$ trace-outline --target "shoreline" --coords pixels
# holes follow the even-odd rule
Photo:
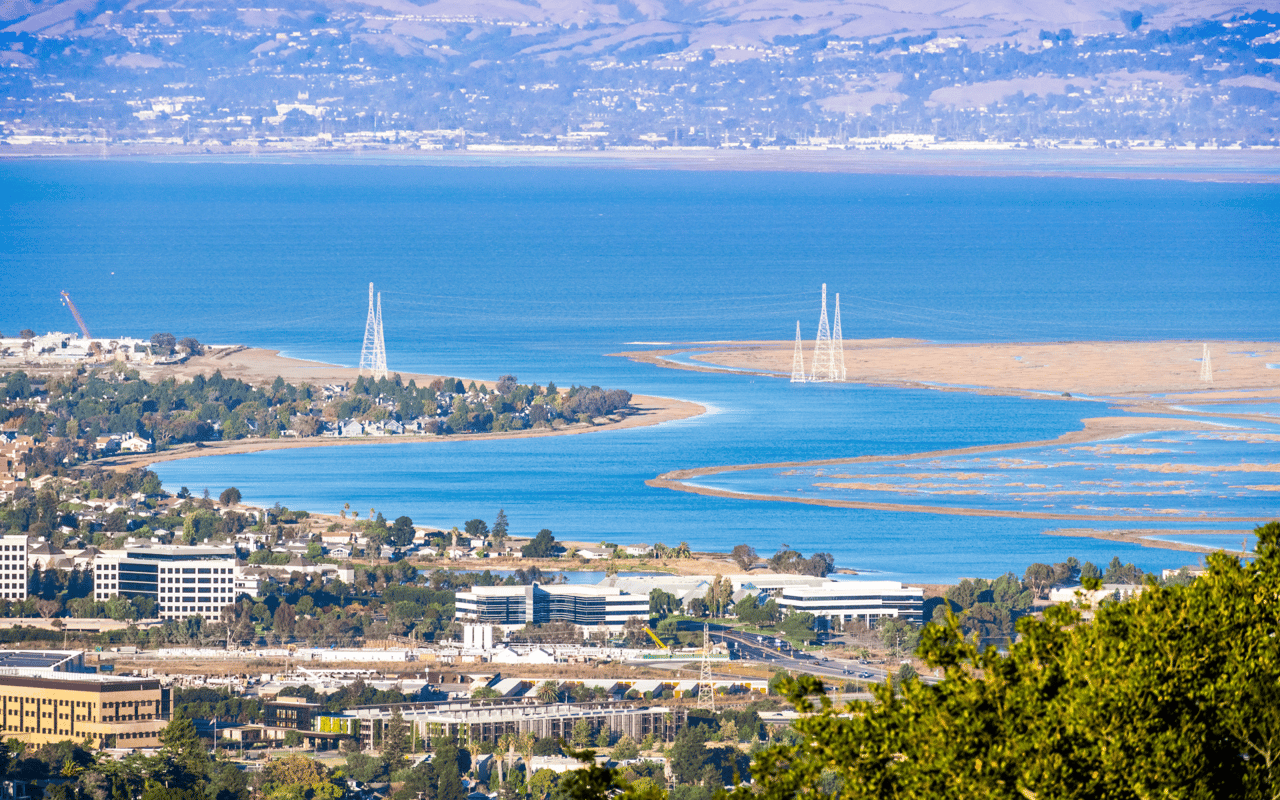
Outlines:
[[[947,146],[885,150],[763,150],[707,148],[665,148],[650,150],[566,150],[550,152],[519,150],[483,151],[429,151],[383,148],[283,148],[254,152],[247,148],[161,145],[142,142],[134,144],[95,144],[21,145],[4,148],[0,162],[176,159],[213,163],[326,163],[374,166],[389,165],[512,167],[574,167],[627,169],[976,177],[1086,178],[1118,180],[1175,180],[1189,182],[1280,184],[1280,153],[1275,149],[1172,150],[1163,148],[1077,149]]]
[[[897,503],[860,501],[748,493],[691,485],[685,481],[726,473],[766,469],[790,469],[882,462],[989,453],[1032,447],[1047,447],[1095,442],[1135,433],[1167,431],[1216,430],[1218,426],[1193,420],[1149,417],[1100,417],[1084,419],[1084,430],[1067,432],[1055,439],[979,446],[917,453],[853,457],[797,462],[728,465],[669,471],[646,481],[646,485],[707,496],[758,501],[787,502],[838,508],[925,513],[952,516],[1110,522],[1167,522],[1169,518],[1165,516],[1064,514]],[[1263,524],[1266,520],[1241,517],[1218,517],[1205,522]]]
[[[1151,536],[1239,535],[1243,537],[1253,534],[1253,530],[1172,530],[1150,529],[1116,530],[1112,531],[1087,528],[1078,529],[1066,528],[1044,530],[1043,535],[1080,538],[1091,538],[1105,541],[1139,545],[1147,548],[1189,552],[1204,555],[1215,552],[1234,553],[1225,549],[1206,545],[1200,546],[1177,542],[1154,540]],[[1251,553],[1244,553],[1246,557],[1255,555]]]
[[[706,407],[692,401],[645,395],[632,395],[631,411],[619,419],[596,425],[575,424],[553,429],[534,429],[497,433],[468,433],[443,436],[405,435],[356,437],[259,438],[184,444],[166,451],[114,456],[91,462],[112,470],[126,470],[185,458],[240,454],[284,449],[362,445],[458,442],[587,434],[647,426],[696,417],[706,413]],[[151,381],[171,377],[184,380],[219,369],[225,377],[256,383],[271,382],[278,376],[293,384],[352,383],[360,373],[358,369],[282,356],[278,350],[235,346],[217,349],[172,367],[138,366],[139,372]],[[389,372],[405,381],[415,380],[421,385],[442,376],[402,372]],[[491,384],[497,381],[458,377],[462,381]]]

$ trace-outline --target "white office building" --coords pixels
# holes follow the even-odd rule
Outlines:
[[[778,605],[788,612],[808,612],[835,625],[861,618],[869,627],[875,627],[877,622],[885,618],[901,619],[917,625],[923,624],[923,588],[906,587],[897,581],[832,581],[819,586],[795,586],[784,588],[777,599]]]
[[[94,559],[94,598],[101,601],[117,596],[133,597],[148,596],[157,602],[157,615],[162,619],[182,619],[198,615],[208,620],[218,620],[223,608],[236,602],[239,596],[248,593],[237,589],[238,566],[234,547],[206,546],[202,547],[154,546],[145,548],[105,551]]]
[[[603,629],[620,630],[631,616],[647,620],[649,612],[649,596],[628,594],[616,588],[586,585],[565,585],[543,586],[536,584],[528,586],[478,586],[456,594],[456,617],[459,621],[501,626],[507,629],[518,628],[530,623],[537,624],[558,621],[570,622],[586,629]]]
[[[29,541],[27,535],[0,535],[0,598],[12,601],[19,601],[27,599],[28,579],[28,563]]]

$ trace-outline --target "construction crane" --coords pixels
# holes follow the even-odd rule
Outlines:
[[[659,647],[666,650],[670,653],[670,647],[660,638],[655,634],[651,628],[646,627],[645,629],[648,634]]]
[[[69,308],[85,339],[90,339],[92,338],[86,325],[67,291],[61,291],[62,302]]]

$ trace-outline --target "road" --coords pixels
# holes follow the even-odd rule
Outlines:
[[[883,682],[890,672],[896,672],[896,667],[879,666],[854,660],[834,659],[818,657],[793,649],[783,639],[781,647],[774,645],[774,639],[729,631],[714,631],[709,634],[713,642],[724,642],[730,649],[736,659],[761,663],[769,667],[833,678],[840,680],[860,680],[866,682]],[[939,679],[929,676],[921,676],[921,680],[927,683],[936,683]]]

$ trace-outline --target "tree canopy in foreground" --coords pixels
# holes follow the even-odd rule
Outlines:
[[[790,699],[804,709],[819,694],[820,710],[797,721],[798,744],[774,746],[758,754],[752,768],[755,785],[739,787],[732,795],[739,800],[817,796],[848,798],[1193,798],[1280,797],[1280,569],[1280,522],[1258,528],[1257,558],[1249,563],[1224,554],[1210,555],[1208,573],[1186,586],[1159,587],[1150,582],[1139,598],[1101,605],[1093,622],[1083,621],[1083,609],[1064,604],[1047,609],[1043,619],[1025,618],[1019,624],[1019,639],[1004,655],[966,641],[955,619],[925,628],[919,653],[930,667],[945,670],[945,680],[931,686],[918,681],[875,687],[877,703],[833,708],[815,677],[801,677],[788,684]]]

